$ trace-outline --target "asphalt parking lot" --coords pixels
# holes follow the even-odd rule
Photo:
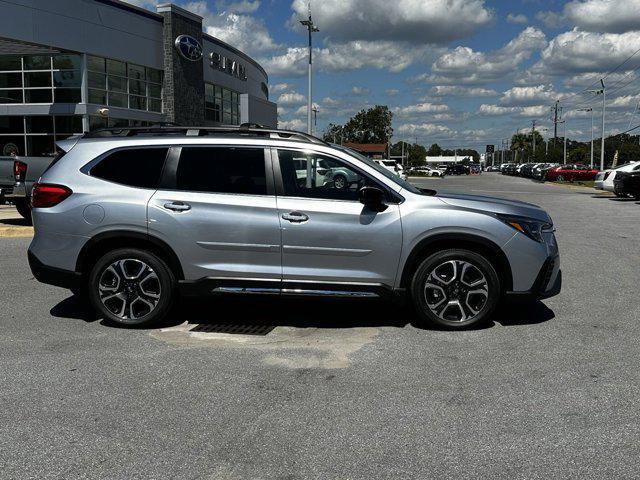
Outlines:
[[[560,296],[544,302],[502,305],[489,327],[461,333],[414,328],[410,309],[378,301],[263,300],[243,299],[190,302],[164,330],[125,330],[106,325],[66,291],[35,282],[27,266],[28,230],[11,238],[0,233],[0,326],[0,478],[171,478],[251,479],[492,478],[633,478],[640,472],[640,318],[639,203],[596,194],[590,189],[555,186],[496,174],[416,180],[419,185],[442,190],[501,196],[537,203],[548,210],[556,223],[565,285]],[[203,330],[233,330],[240,333],[192,332],[199,324]]]

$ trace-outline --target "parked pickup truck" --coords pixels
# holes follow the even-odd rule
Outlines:
[[[40,177],[53,161],[55,157],[0,157],[0,189],[2,189],[2,200],[10,202],[14,204],[19,214],[30,222],[31,220],[31,190],[33,185]]]

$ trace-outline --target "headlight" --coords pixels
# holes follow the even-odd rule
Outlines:
[[[553,232],[554,230],[553,224],[549,222],[545,222],[525,217],[510,216],[504,215],[498,215],[499,219],[511,227],[535,241],[542,243],[543,241],[542,232]]]

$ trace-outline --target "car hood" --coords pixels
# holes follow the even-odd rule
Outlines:
[[[551,218],[545,210],[536,205],[519,201],[487,196],[459,194],[438,193],[437,197],[446,204],[467,209],[485,212],[518,216],[531,218],[542,221],[550,222]]]

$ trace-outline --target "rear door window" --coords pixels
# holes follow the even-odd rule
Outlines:
[[[89,174],[108,181],[133,187],[154,189],[158,187],[160,177],[168,150],[167,146],[157,148],[135,148],[118,150],[108,155],[90,169]]]
[[[232,194],[267,195],[267,186],[264,148],[230,147],[183,147],[176,173],[176,190]]]

